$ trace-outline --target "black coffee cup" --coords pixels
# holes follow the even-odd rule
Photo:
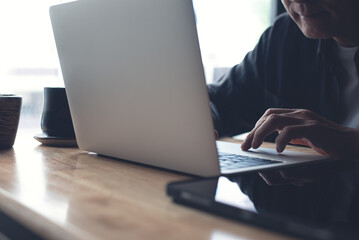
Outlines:
[[[16,136],[18,127],[21,109],[22,102],[22,98],[19,96],[8,94],[0,94],[0,149],[7,149],[12,147],[15,141]]]
[[[44,134],[49,137],[70,138],[75,138],[75,134],[71,116],[70,112],[67,98],[65,88],[59,88],[46,87],[44,90],[44,104],[41,121],[41,128]]]

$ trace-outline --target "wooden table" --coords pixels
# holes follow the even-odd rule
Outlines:
[[[13,149],[0,151],[0,210],[24,226],[45,239],[180,239],[206,239],[217,240],[230,239],[234,240],[253,239],[279,240],[284,239],[293,239],[282,235],[175,204],[171,200],[166,194],[166,183],[173,181],[188,179],[188,176],[109,158],[101,157],[95,154],[85,152],[76,148],[60,148],[43,146],[31,137],[23,137],[20,131]]]

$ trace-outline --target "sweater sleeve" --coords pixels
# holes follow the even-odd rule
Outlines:
[[[268,107],[268,101],[275,101],[276,96],[267,91],[266,87],[268,84],[265,75],[267,74],[265,65],[267,64],[269,57],[278,47],[278,40],[283,41],[281,31],[286,27],[289,16],[281,16],[276,21],[273,26],[269,28],[264,32],[255,48],[250,52],[246,56],[241,63],[235,66],[225,75],[212,84],[208,85],[208,90],[210,98],[212,114],[214,125],[220,136],[231,136],[249,131],[253,128],[256,122]],[[277,100],[278,106],[280,105]]]

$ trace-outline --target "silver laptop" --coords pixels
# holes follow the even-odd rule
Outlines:
[[[113,157],[201,176],[211,176],[238,172],[258,170],[327,159],[322,156],[285,151],[283,154],[277,154],[275,150],[261,148],[255,151],[243,152],[238,144],[219,142],[215,142],[208,96],[197,35],[192,0],[80,0],[50,7],[50,14],[56,43],[78,144],[81,149]],[[218,153],[226,159],[219,164]],[[242,161],[239,155],[246,156]]]

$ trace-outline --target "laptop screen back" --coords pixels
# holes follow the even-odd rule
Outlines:
[[[192,4],[192,0],[101,0],[103,1],[89,0],[67,3],[51,7],[50,12],[56,43],[78,144],[82,149],[110,156],[203,176],[219,175],[219,171],[207,90],[205,82]]]

